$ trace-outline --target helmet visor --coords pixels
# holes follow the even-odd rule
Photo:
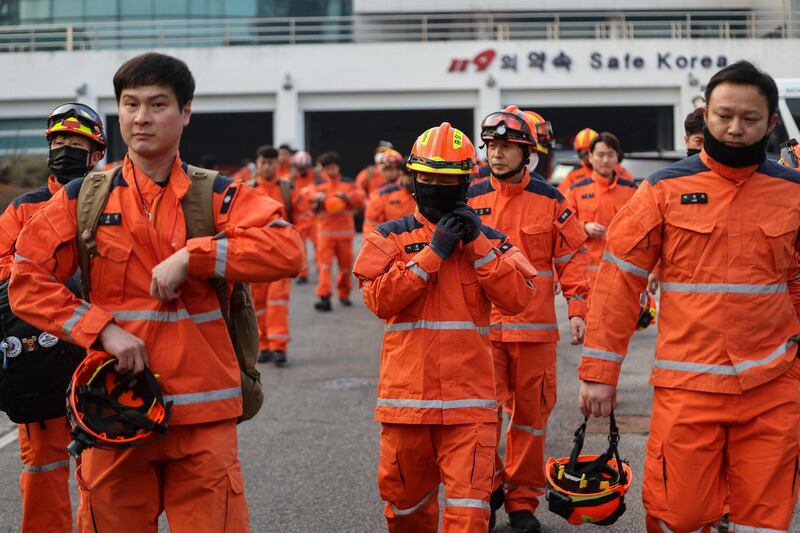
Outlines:
[[[532,144],[533,140],[532,134],[527,124],[522,118],[510,113],[504,112],[496,112],[485,117],[481,124],[481,140],[487,140],[497,138]]]
[[[102,120],[93,109],[85,105],[77,103],[68,103],[60,106],[54,110],[48,118],[47,125],[48,129],[58,122],[69,117],[73,117],[77,119],[82,123],[90,127],[95,126],[102,127]]]
[[[468,158],[461,161],[457,161],[435,160],[411,154],[408,159],[407,162],[409,166],[414,165],[420,165],[435,170],[440,170],[444,171],[451,170],[455,170],[465,172],[470,172],[475,165],[474,161]]]

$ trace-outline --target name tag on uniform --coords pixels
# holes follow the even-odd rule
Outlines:
[[[558,222],[563,224],[570,216],[572,213],[571,209],[567,208],[561,213],[561,215],[557,218]]]
[[[708,204],[708,197],[707,193],[701,192],[696,192],[694,193],[686,193],[681,195],[681,204]]]
[[[587,194],[582,194],[581,198],[584,199],[589,199],[594,197],[594,193],[585,193]]]
[[[104,213],[99,217],[98,225],[121,225],[122,221],[122,213]]]
[[[475,209],[475,210],[477,214],[482,216],[491,214],[491,208],[489,207],[482,207],[484,208],[479,208]]]
[[[409,244],[405,246],[405,252],[408,253],[414,253],[422,251],[428,244],[428,243],[421,242],[419,243],[415,243]]]

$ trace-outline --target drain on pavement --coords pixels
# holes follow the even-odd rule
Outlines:
[[[356,377],[344,377],[323,381],[321,384],[321,388],[327,390],[351,390],[363,388],[369,388],[377,386],[378,380],[377,378]]]

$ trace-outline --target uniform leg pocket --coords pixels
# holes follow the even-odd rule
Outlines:
[[[382,500],[388,502],[397,502],[405,499],[406,492],[405,487],[405,480],[399,462],[399,456],[397,448],[394,444],[385,439],[381,439],[380,446],[380,455],[378,473],[378,478],[379,490]]]
[[[226,513],[225,532],[232,533],[249,532],[249,519],[246,499],[244,493],[244,481],[240,466],[238,463],[229,467],[227,471],[228,485],[228,491],[226,509]]]
[[[476,438],[470,482],[472,488],[486,493],[487,497],[491,492],[492,488],[494,475],[496,440],[494,425],[482,426],[478,428]]]
[[[79,463],[75,471],[75,475],[79,491],[79,506],[76,514],[77,530],[83,533],[91,532],[92,533],[98,533],[97,525],[91,503],[91,492],[88,483],[82,478],[82,465]]]
[[[542,392],[542,403],[545,413],[550,414],[555,406],[557,399],[557,379],[555,366],[546,370],[543,377]]]
[[[663,454],[663,443],[651,435],[647,442],[644,468],[643,499],[644,505],[647,511],[668,509],[667,492],[666,484],[667,480],[666,467],[666,460]]]

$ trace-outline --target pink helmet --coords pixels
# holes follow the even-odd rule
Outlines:
[[[292,156],[291,161],[291,165],[296,168],[309,168],[312,164],[312,160],[311,156],[308,152],[304,151],[298,151]]]

